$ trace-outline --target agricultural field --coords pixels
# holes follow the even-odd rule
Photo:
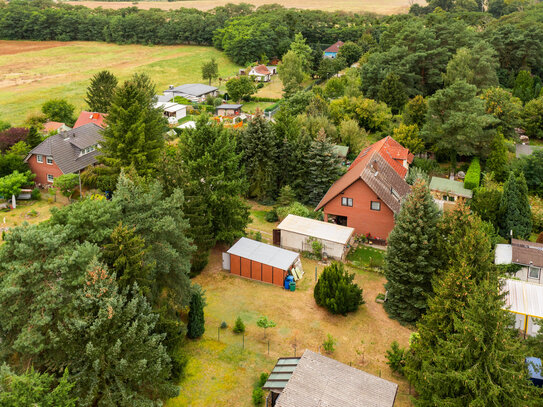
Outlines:
[[[394,14],[407,12],[414,0],[389,0],[385,1],[371,0],[338,0],[334,1],[322,0],[248,0],[242,2],[251,4],[257,7],[268,4],[279,4],[285,7],[304,9],[330,11],[367,12],[379,14]],[[219,6],[223,6],[229,3],[238,3],[228,0],[184,0],[186,1],[168,2],[163,1],[119,2],[81,1],[68,1],[67,4],[82,5],[93,8],[100,7],[107,9],[116,9],[135,6],[142,9],[159,8],[163,10],[185,8],[195,8],[203,11],[212,9]],[[426,4],[419,0],[420,4]]]
[[[347,316],[334,316],[316,305],[313,296],[315,281],[315,268],[321,274],[324,265],[308,259],[302,258],[305,274],[294,292],[287,291],[278,287],[230,275],[221,269],[221,252],[228,247],[218,247],[212,253],[209,264],[203,272],[192,281],[202,286],[206,292],[206,331],[202,339],[189,342],[187,350],[190,356],[186,376],[180,384],[180,396],[167,402],[166,407],[191,406],[250,406],[253,386],[260,373],[271,371],[278,357],[299,355],[306,349],[323,352],[321,345],[329,333],[337,340],[336,351],[330,356],[342,362],[395,382],[400,386],[396,403],[398,407],[411,406],[408,382],[392,373],[386,363],[385,353],[395,339],[403,346],[407,346],[411,331],[397,322],[389,319],[380,303],[375,302],[377,295],[384,292],[385,277],[381,274],[352,269],[356,274],[355,280],[363,289],[365,303],[358,311]],[[269,241],[271,230],[275,224],[265,224],[265,206],[253,205],[251,213],[252,221],[247,232],[261,231],[264,239]],[[259,316],[266,316],[277,323],[276,327],[268,329],[267,335],[255,325]],[[234,334],[231,330],[237,316],[241,316],[246,326],[245,336]],[[223,321],[229,326],[225,329],[219,329]]]
[[[170,84],[177,85],[185,83],[201,82],[201,64],[213,57],[218,61],[220,77],[227,78],[236,74],[239,67],[231,62],[225,55],[212,47],[196,46],[161,46],[121,45],[93,42],[44,42],[22,41],[0,41],[0,119],[8,121],[14,125],[22,124],[29,113],[37,112],[45,101],[55,98],[64,98],[76,106],[76,112],[85,108],[84,98],[91,76],[103,69],[108,69],[122,80],[137,72],[146,72],[155,82],[160,93]],[[219,80],[212,84],[219,85]]]

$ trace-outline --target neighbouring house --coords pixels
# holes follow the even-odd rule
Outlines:
[[[344,259],[351,245],[353,236],[355,231],[352,227],[348,227],[290,214],[273,230],[273,244],[286,249],[295,250],[301,252],[313,252],[312,241],[320,241],[324,256],[340,260]]]
[[[102,113],[96,112],[92,112],[82,111],[79,116],[73,127],[75,129],[84,125],[91,123],[93,123],[103,128],[107,125],[104,122],[107,115]]]
[[[297,281],[302,272],[302,266],[299,253],[287,250],[243,237],[225,253],[223,253],[223,270],[229,270],[231,274],[283,287],[286,278],[290,275],[294,275]]]
[[[272,73],[270,71],[267,66],[266,66],[262,64],[251,68],[248,75],[252,77],[255,81],[264,82],[270,82]]]
[[[169,102],[156,102],[154,106],[163,110],[165,116],[170,124],[177,124],[178,120],[184,117],[186,117],[187,113],[187,106],[175,103]]]
[[[157,103],[166,103],[171,102],[173,101],[173,97],[170,93],[169,95],[155,95],[156,104]]]
[[[339,50],[344,43],[341,41],[337,42],[326,49],[324,51],[324,58],[332,58],[332,59],[336,58],[339,51]]]
[[[173,99],[176,96],[180,96],[193,102],[199,103],[205,101],[208,96],[217,97],[218,95],[218,89],[217,87],[201,84],[186,84],[175,87],[171,84],[168,90],[164,91],[164,96],[171,96]]]
[[[535,322],[543,318],[543,285],[533,283],[524,281],[509,279],[503,279],[501,287],[505,302],[504,309],[514,314],[515,319],[515,323],[514,327],[522,332],[525,336],[534,336],[539,332],[540,326]]]
[[[53,132],[59,132],[71,130],[71,128],[69,127],[64,123],[52,121],[47,121],[49,122],[44,123],[42,131],[43,134],[49,134]]]
[[[386,240],[394,225],[394,215],[400,211],[402,200],[410,193],[410,188],[405,179],[410,164],[414,157],[407,148],[402,147],[398,142],[388,136],[363,150],[353,162],[343,176],[333,184],[314,210],[324,210],[324,221],[354,228],[357,234],[370,235],[373,239]]]
[[[519,158],[523,156],[527,156],[538,150],[543,150],[543,146],[539,146],[524,144],[516,144],[516,158]]]
[[[397,384],[357,369],[315,352],[306,349],[301,357],[280,358],[271,373],[262,389],[269,391],[266,401],[266,407],[315,407],[319,406],[332,407],[393,407],[397,394],[398,388]]]
[[[272,76],[277,74],[277,66],[273,65],[270,65],[266,66],[269,71],[270,72]]]
[[[217,106],[215,110],[215,114],[218,116],[236,116],[241,114],[242,112],[242,104],[222,104],[218,106]]]
[[[473,195],[473,191],[465,188],[463,182],[434,176],[431,180],[429,188],[435,201],[441,209],[448,209],[454,205],[459,200],[471,199]]]
[[[539,284],[543,284],[543,278],[542,274],[543,264],[543,244],[523,240],[511,239],[511,244],[497,244],[495,251],[495,264],[500,265],[507,265],[514,264],[518,266],[519,270],[515,273],[514,277],[521,280]]]
[[[34,182],[40,186],[50,186],[56,177],[65,174],[80,172],[89,166],[97,163],[96,156],[100,154],[99,147],[102,140],[101,127],[94,123],[88,123],[77,128],[50,136],[32,150],[25,159],[29,166],[32,173],[36,175]]]

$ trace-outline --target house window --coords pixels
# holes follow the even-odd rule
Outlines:
[[[43,163],[43,156],[41,154],[37,154],[36,157],[37,162],[39,163]]]
[[[53,183],[54,179],[53,175],[49,174],[47,174],[47,180],[49,183]]]
[[[47,156],[46,159],[46,163],[50,165],[54,164],[53,163],[53,161],[52,157]]]
[[[370,205],[371,210],[378,211],[380,211],[381,205],[381,203],[377,201],[371,201],[371,207]]]
[[[529,278],[538,279],[540,278],[540,273],[541,269],[537,267],[529,267],[529,275],[528,273]]]
[[[351,198],[342,197],[341,204],[342,206],[346,206],[351,207],[353,206],[353,199]]]

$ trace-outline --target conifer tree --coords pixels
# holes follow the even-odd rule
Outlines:
[[[534,98],[534,81],[532,76],[529,72],[525,70],[521,70],[517,75],[514,85],[513,92],[513,96],[517,97],[524,103],[528,102]]]
[[[32,125],[29,129],[29,131],[25,141],[31,149],[35,147],[41,143],[42,142],[42,138],[39,133],[36,127]]]
[[[426,114],[428,109],[428,105],[426,101],[422,95],[417,95],[406,103],[403,114],[403,120],[406,125],[417,125],[420,130],[425,123],[426,119]]]
[[[532,222],[530,204],[528,198],[528,192],[525,178],[523,172],[517,177],[511,172],[504,186],[500,204],[500,212],[501,216],[500,227],[500,235],[505,238],[511,237],[525,239],[529,238],[532,228]]]
[[[189,311],[188,316],[187,336],[192,339],[200,338],[204,334],[205,330],[204,310],[205,302],[203,293],[199,286],[195,286],[194,291],[191,298]]]
[[[92,77],[91,82],[87,90],[85,101],[89,107],[90,111],[95,112],[108,113],[112,102],[114,93],[118,83],[117,79],[114,74],[106,70],[104,70],[99,72]]]
[[[396,73],[390,72],[381,83],[378,94],[379,100],[386,103],[390,107],[393,114],[398,114],[403,108],[407,100],[407,95],[405,87]]]
[[[498,181],[502,181],[505,179],[508,166],[507,148],[505,144],[505,140],[503,134],[499,131],[495,136],[490,146],[491,150],[486,164],[486,170],[494,173],[495,179]]]
[[[241,133],[239,147],[242,153],[242,159],[245,166],[249,186],[248,193],[250,197],[255,197],[259,200],[275,196],[277,183],[276,176],[277,174],[276,169],[279,165],[277,161],[278,147],[272,127],[264,118],[261,112],[257,112],[256,116],[249,123],[246,129]]]
[[[154,108],[154,87],[146,75],[135,75],[129,80],[124,82],[115,92],[109,114],[106,119],[107,126],[103,131],[102,153],[99,157],[99,161],[118,170],[124,167],[134,166],[139,175],[148,175],[153,173],[155,164],[161,156],[161,152],[164,146],[164,135],[166,127],[165,119],[160,110]]]
[[[421,180],[415,183],[410,194],[403,203],[401,209],[396,218],[396,224],[389,236],[387,252],[385,258],[385,276],[387,280],[385,287],[388,293],[385,309],[391,317],[406,323],[414,323],[425,313],[427,306],[427,298],[432,292],[431,280],[434,276],[440,263],[439,256],[435,255],[438,242],[438,232],[439,210],[434,202],[426,184]]]
[[[340,160],[333,152],[331,143],[329,142],[323,128],[317,137],[318,138],[311,143],[311,147],[307,153],[304,161],[308,171],[308,177],[305,183],[305,190],[307,195],[306,202],[311,205],[317,205],[329,188],[341,175]]]
[[[186,190],[193,194],[185,196],[185,203],[184,207],[186,217],[189,223],[188,235],[191,239],[196,248],[192,256],[191,265],[191,275],[193,276],[201,271],[207,265],[211,248],[213,248],[216,242],[212,223],[212,217],[210,207],[205,201],[204,197],[197,192]]]

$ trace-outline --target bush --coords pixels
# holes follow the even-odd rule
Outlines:
[[[274,209],[267,212],[265,217],[266,221],[271,223],[279,221],[278,220],[278,215],[275,209]]]
[[[171,376],[172,380],[176,382],[182,379],[184,375],[186,366],[188,362],[188,356],[184,351],[178,350],[172,355],[170,355],[171,361]]]
[[[390,349],[386,351],[386,356],[388,360],[387,363],[390,367],[392,371],[403,375],[403,370],[405,366],[406,360],[406,350],[400,347],[397,341],[393,341]]]
[[[279,106],[281,102],[280,101],[273,104],[274,105],[269,106],[263,110],[265,111],[263,112],[270,112],[274,110]]]
[[[335,262],[325,268],[318,281],[314,289],[314,297],[317,304],[324,307],[334,314],[340,314],[345,315],[349,312],[353,312],[357,310],[360,305],[364,303],[362,295],[363,291],[357,284],[353,282],[354,278],[354,274],[349,274],[345,269],[342,263]]]
[[[250,99],[251,101],[256,102],[277,102],[281,100],[280,98],[262,97],[256,97],[252,96]]]
[[[336,341],[332,336],[331,334],[327,334],[327,338],[323,343],[322,345],[325,352],[329,353],[329,354],[334,352],[335,350]]]
[[[174,102],[179,104],[188,105],[192,105],[193,102],[183,97],[179,96],[175,96],[174,98]]]
[[[537,243],[543,243],[543,232],[539,233],[539,234],[536,240]]]
[[[262,235],[260,231],[257,231],[255,234],[254,239],[259,242],[263,241],[262,240]]]
[[[317,259],[321,259],[322,257],[322,253],[323,247],[322,243],[318,240],[312,240],[311,245],[313,253],[317,258]]]
[[[428,185],[429,181],[429,177],[427,172],[418,167],[413,166],[409,168],[408,174],[405,180],[410,185],[414,185],[414,183],[419,179],[423,179]]]
[[[439,165],[435,160],[431,159],[418,158],[414,158],[413,162],[413,166],[418,168],[429,174],[435,171],[439,168]]]
[[[245,325],[240,316],[238,316],[236,320],[233,328],[233,332],[236,333],[244,333],[246,328],[245,329]]]
[[[222,321],[220,327],[222,329],[226,329],[228,326],[226,322],[224,321]]]
[[[264,398],[264,393],[262,389],[260,388],[256,388],[253,390],[252,397],[253,405],[256,406],[261,406]]]
[[[34,188],[32,191],[31,195],[31,199],[34,200],[38,201],[41,200],[41,192],[39,188]]]
[[[259,83],[256,87],[258,88],[256,89],[260,89],[264,87],[264,84],[263,83]]]
[[[480,165],[479,158],[475,157],[472,161],[469,167],[464,180],[464,187],[472,190],[479,187],[481,174],[481,170]]]
[[[543,231],[543,198],[535,196],[529,196],[529,200],[531,208],[532,218],[532,232],[538,233]]]
[[[308,208],[302,204],[298,202],[294,202],[287,206],[277,208],[276,211],[278,215],[279,219],[283,219],[289,214],[305,217],[311,218],[315,219],[318,214]]]

